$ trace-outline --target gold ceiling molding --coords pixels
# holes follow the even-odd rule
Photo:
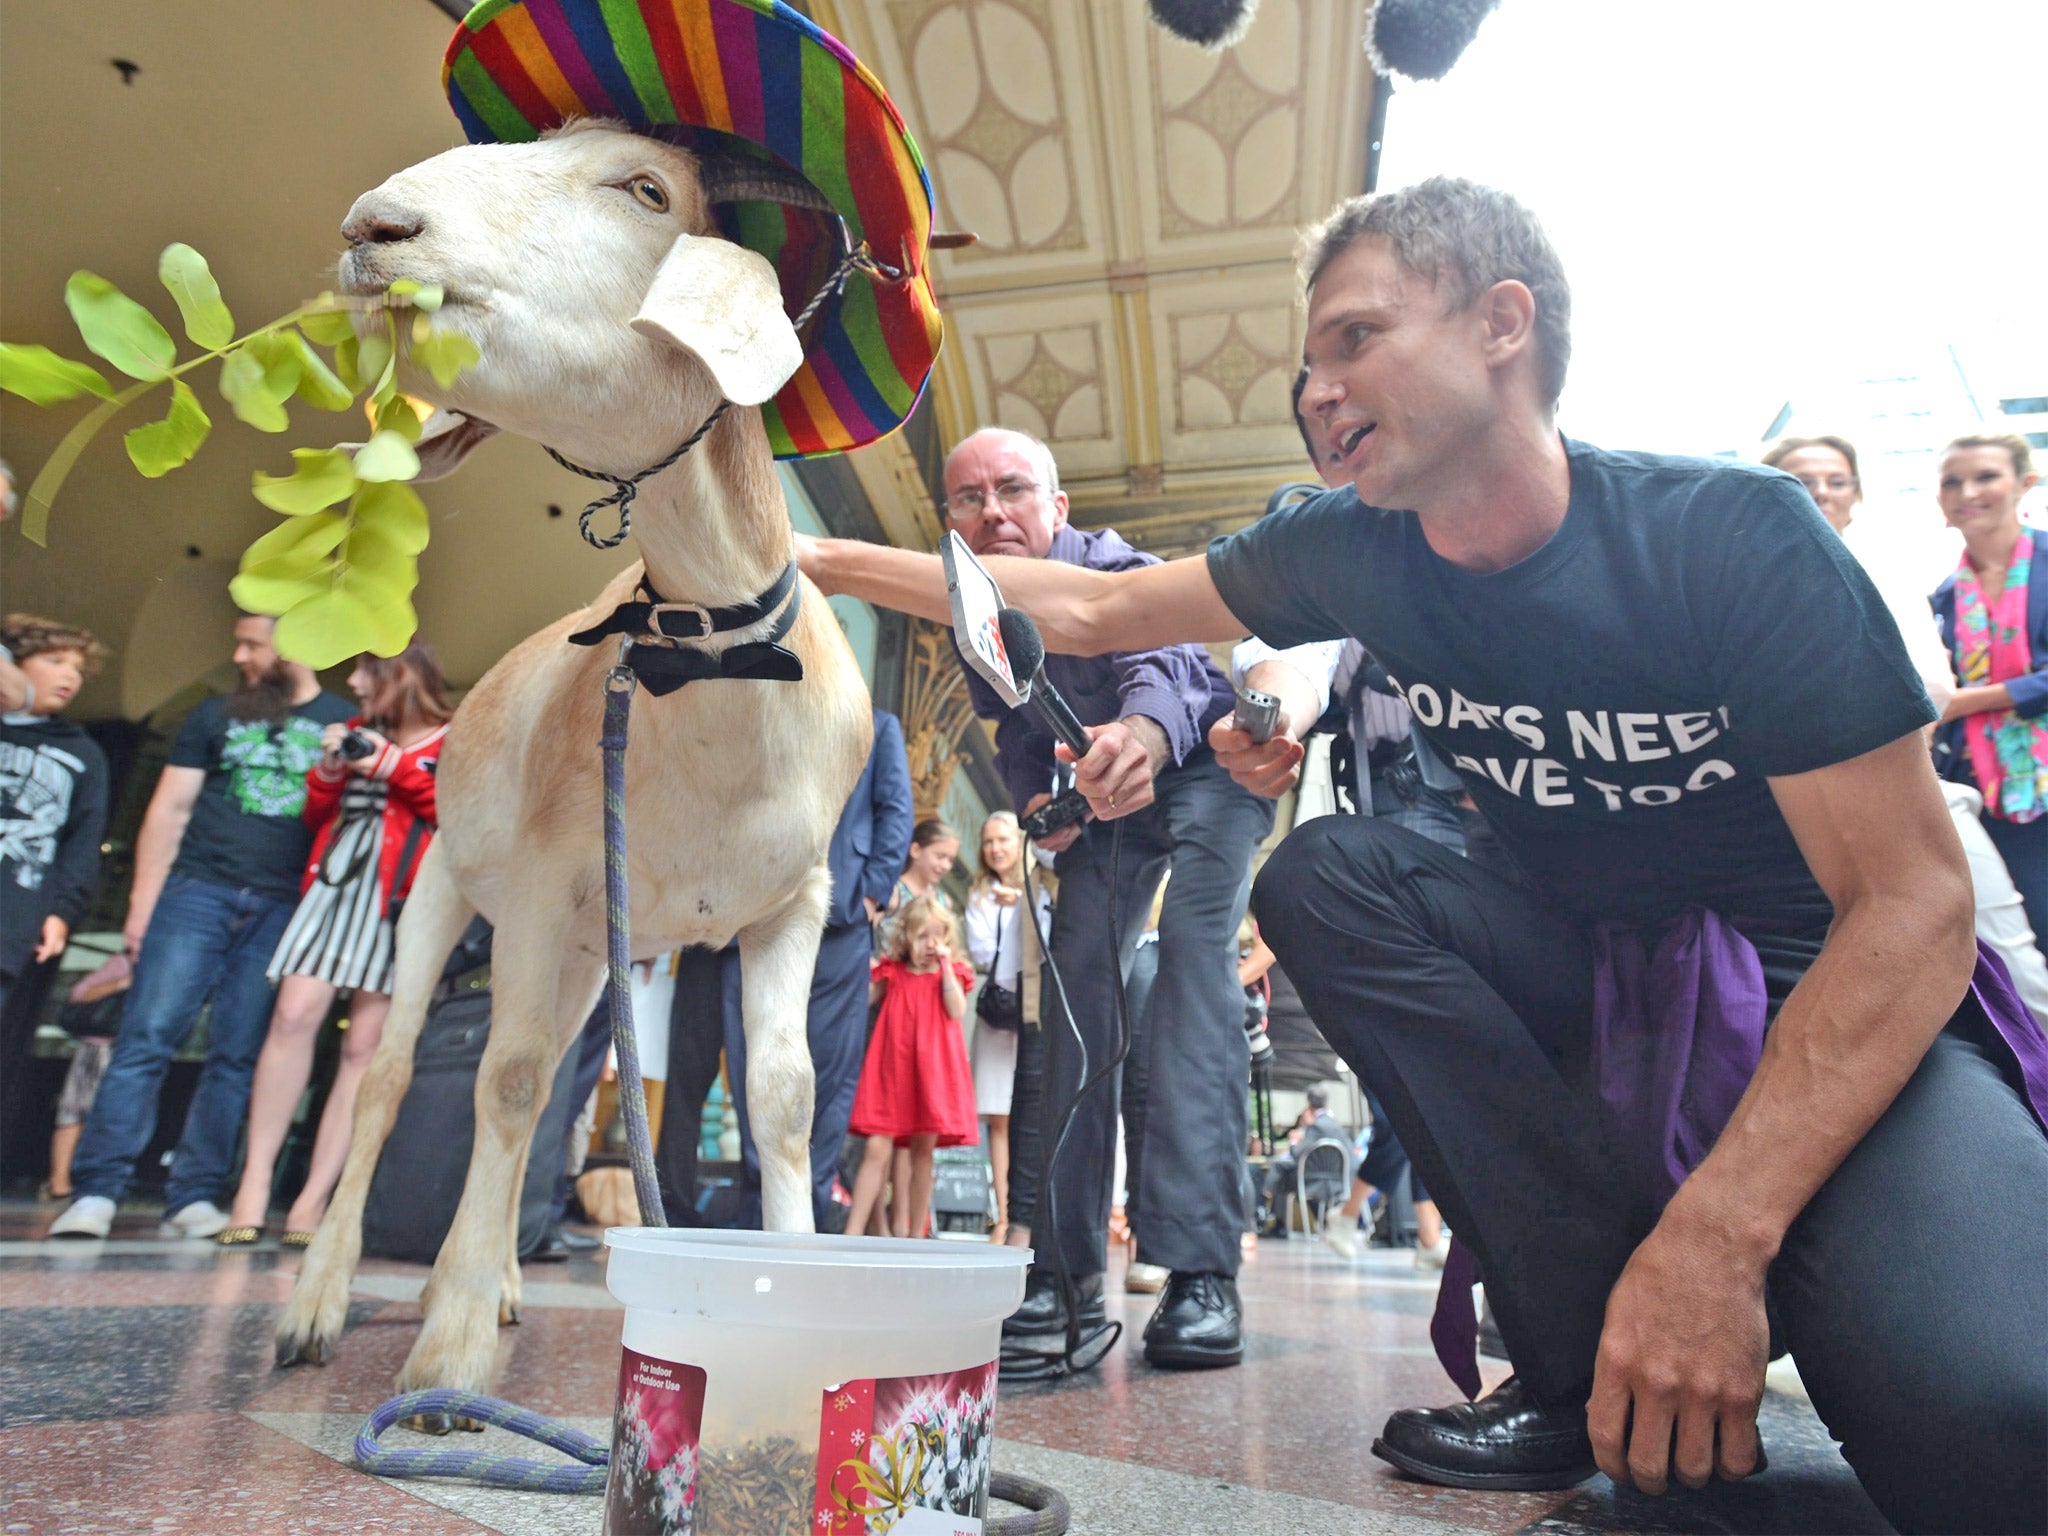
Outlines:
[[[945,629],[920,619],[912,624],[900,714],[913,789],[913,800],[918,818],[940,814],[961,760],[959,750],[962,737],[975,719],[962,668]]]
[[[1243,42],[1218,55],[1183,45],[1151,25],[1139,0],[811,0],[815,19],[848,42],[888,86],[927,157],[942,228],[975,230],[981,245],[932,258],[948,335],[931,385],[938,428],[947,445],[983,424],[1011,425],[1051,444],[1079,525],[1115,524],[1160,553],[1181,552],[1258,514],[1271,488],[1306,471],[1286,398],[1301,340],[1293,262],[1297,231],[1361,186],[1373,84],[1361,47],[1366,0],[1265,0]],[[938,527],[926,487],[912,474],[873,471],[854,456],[892,538],[927,548]]]

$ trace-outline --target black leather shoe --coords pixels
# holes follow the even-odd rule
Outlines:
[[[1168,1277],[1158,1303],[1144,1331],[1144,1356],[1150,1364],[1163,1369],[1191,1369],[1237,1365],[1243,1358],[1242,1306],[1234,1278],[1217,1274],[1174,1272]]]
[[[1583,1407],[1544,1404],[1514,1376],[1480,1400],[1440,1409],[1403,1409],[1392,1414],[1371,1452],[1407,1474],[1434,1484],[1465,1489],[1516,1491],[1558,1490],[1576,1486],[1596,1473]]]
[[[1056,1279],[1051,1269],[1034,1265],[1029,1273],[1024,1301],[1001,1325],[1004,1337],[1032,1336],[1064,1333],[1066,1325],[1066,1315],[1061,1303]],[[1101,1274],[1070,1276],[1079,1303],[1078,1310],[1083,1332],[1103,1326],[1106,1318]]]

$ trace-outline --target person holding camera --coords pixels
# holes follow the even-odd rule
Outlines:
[[[417,640],[395,658],[360,656],[347,682],[362,706],[360,715],[325,728],[322,756],[308,772],[303,820],[316,836],[301,882],[301,898],[270,961],[268,976],[279,992],[251,1091],[247,1158],[227,1226],[215,1239],[222,1247],[252,1244],[262,1235],[277,1159],[312,1070],[315,1041],[339,991],[353,992],[337,1070],[317,1130],[307,1179],[287,1215],[282,1241],[287,1248],[309,1245],[347,1158],[356,1090],[375,1051],[390,1003],[396,918],[437,824],[436,768],[452,709],[432,646]]]
[[[321,757],[323,729],[351,714],[345,701],[322,690],[312,670],[278,655],[273,618],[247,615],[233,625],[233,661],[242,681],[238,691],[200,702],[182,722],[138,833],[125,943],[137,967],[119,1033],[72,1162],[75,1202],[50,1226],[50,1237],[104,1238],[154,1133],[163,1083],[172,1060],[207,1007],[206,1055],[171,1165],[163,1230],[170,1236],[212,1237],[230,1222],[213,1202],[229,1175],[274,989],[265,969],[293,910],[311,834],[303,821],[307,770]]]
[[[1022,1034],[1013,1103],[1009,1242],[1027,1243],[1045,1191],[1058,1191],[1056,1229],[1036,1233],[1038,1248],[1059,1243],[1085,1327],[1100,1322],[1115,1158],[1118,1087],[1115,1073],[1081,1100],[1062,1158],[1045,1173],[1061,1112],[1080,1085],[1079,1031],[1091,1072],[1109,1057],[1116,1035],[1115,971],[1129,965],[1155,891],[1170,863],[1174,876],[1162,907],[1149,1097],[1162,1111],[1148,1117],[1139,1156],[1137,1258],[1171,1272],[1143,1341],[1147,1361],[1166,1369],[1234,1365],[1243,1358],[1242,1312],[1234,1280],[1240,1259],[1249,1062],[1232,939],[1248,900],[1251,856],[1272,825],[1273,806],[1231,782],[1204,741],[1204,732],[1232,709],[1233,688],[1200,645],[1175,645],[1089,657],[1047,656],[1045,671],[1117,764],[1110,791],[1132,810],[1114,869],[1109,829],[1084,819],[1035,836],[1039,847],[1056,854],[1061,887],[1049,941],[1074,1014],[1071,1027],[1047,988],[1042,1028]],[[979,556],[1019,555],[1110,572],[1158,563],[1111,531],[1072,529],[1051,450],[1023,433],[991,428],[969,435],[948,457],[945,475],[947,521]],[[978,714],[996,720],[997,766],[1026,820],[1053,801],[1054,742],[1031,711],[1008,709],[971,669],[966,680]],[[1064,1330],[1064,1313],[1050,1266],[1035,1266],[1023,1305],[1004,1327],[1013,1338]],[[1109,931],[1112,879],[1120,932]]]

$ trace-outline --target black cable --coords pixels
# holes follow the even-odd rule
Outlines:
[[[1038,1230],[1049,1230],[1052,1271],[1065,1317],[1063,1347],[1057,1352],[1006,1340],[1002,1349],[998,1376],[1008,1382],[1051,1381],[1095,1367],[1121,1338],[1122,1322],[1106,1322],[1083,1341],[1079,1312],[1079,1301],[1059,1238],[1057,1218],[1057,1192],[1051,1175],[1083,1099],[1123,1063],[1128,1053],[1130,1034],[1117,898],[1123,823],[1121,818],[1112,824],[1108,882],[1108,909],[1117,1025],[1112,1054],[1093,1075],[1089,1074],[1087,1044],[1068,999],[1033,887],[1028,849],[1024,861],[1024,899],[1061,1008],[1079,1053],[1078,1085],[1061,1110],[1052,1146],[1043,1157],[1039,1179],[1039,1204],[1045,1218],[1043,1228],[1034,1228],[1034,1247]],[[1046,1074],[1051,1077],[1052,1055],[1048,1048]],[[1093,1351],[1083,1358],[1084,1347]]]

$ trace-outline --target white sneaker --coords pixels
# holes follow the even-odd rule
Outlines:
[[[1444,1270],[1449,1250],[1449,1240],[1446,1236],[1434,1247],[1426,1248],[1418,1245],[1415,1251],[1415,1265],[1418,1270],[1432,1270],[1439,1271]]]
[[[1356,1258],[1358,1250],[1357,1219],[1338,1210],[1326,1214],[1321,1234],[1322,1241],[1335,1254],[1348,1262]]]
[[[88,1195],[79,1197],[53,1222],[46,1235],[50,1237],[70,1237],[92,1239],[107,1238],[116,1210],[116,1202],[105,1197]]]
[[[1161,1291],[1170,1272],[1163,1266],[1132,1261],[1128,1266],[1124,1286],[1126,1292],[1132,1294],[1156,1294]]]
[[[229,1226],[232,1220],[227,1213],[220,1211],[211,1201],[199,1201],[190,1203],[165,1217],[158,1230],[162,1236],[190,1238],[211,1238]]]

